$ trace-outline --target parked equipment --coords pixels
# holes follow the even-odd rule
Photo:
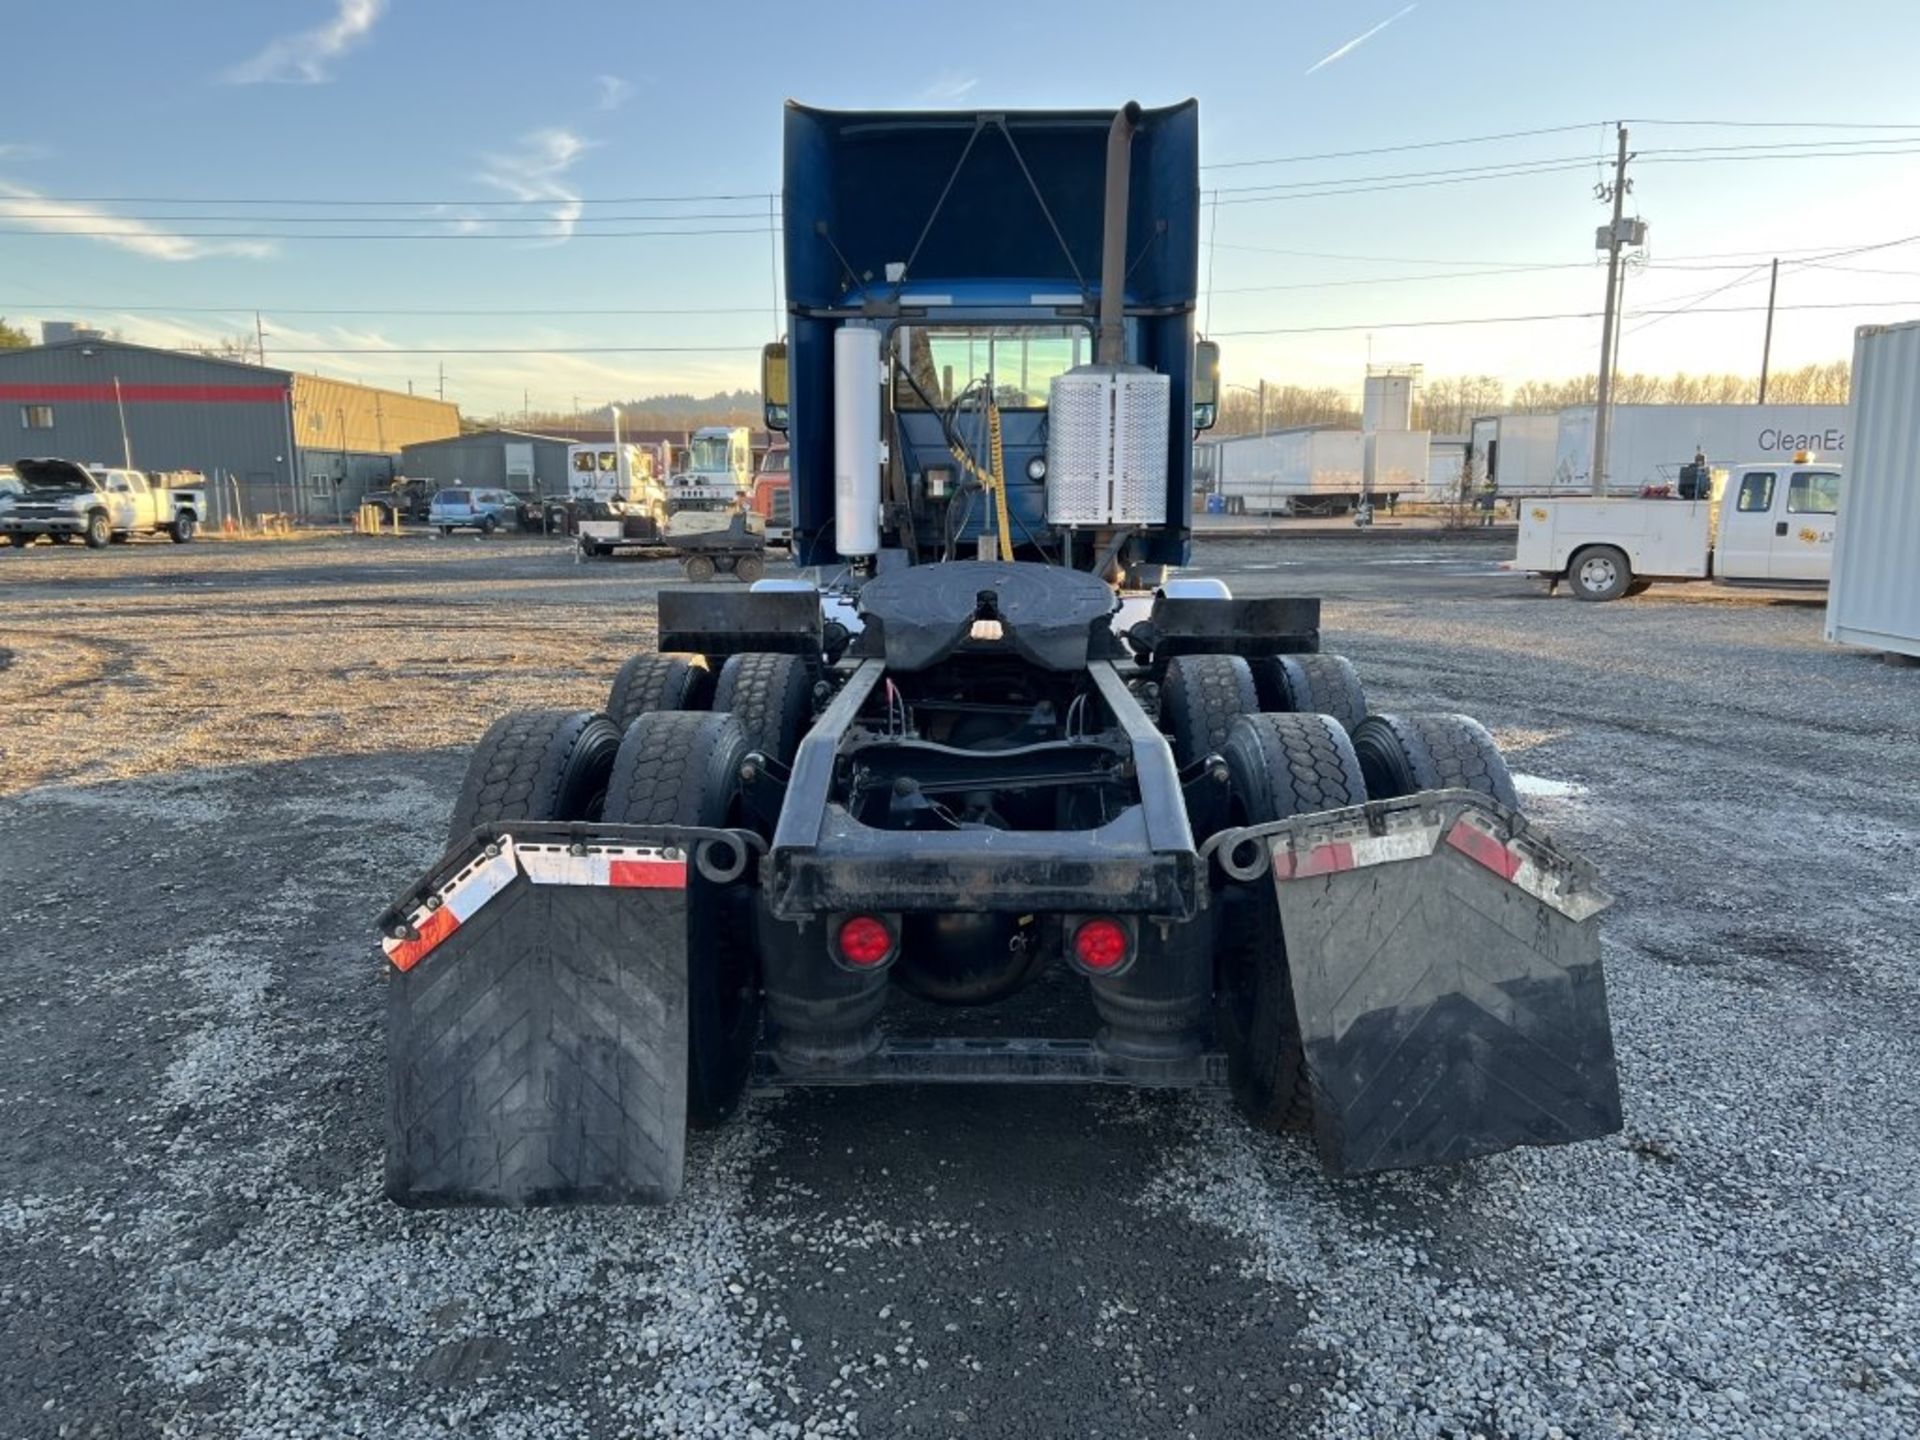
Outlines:
[[[1326,1168],[1347,1175],[1595,1137],[1621,1125],[1596,919],[1608,900],[1593,871],[1525,821],[1495,742],[1465,716],[1373,714],[1350,664],[1321,650],[1317,600],[1232,597],[1219,582],[1170,575],[1188,557],[1192,432],[1212,423],[1218,352],[1193,337],[1199,228],[1197,106],[1153,110],[952,114],[786,110],[785,253],[790,332],[762,371],[768,422],[790,436],[795,559],[818,578],[662,591],[656,652],[626,662],[603,710],[517,712],[495,723],[472,756],[443,857],[381,917],[390,974],[387,1193],[406,1204],[670,1200],[681,1184],[688,1128],[720,1124],[755,1086],[1008,1081],[1230,1087],[1251,1124],[1311,1130]],[[947,1007],[995,1005],[1049,970],[1074,975],[1094,1019],[1019,1038],[913,1035],[888,1011],[896,991]]]
[[[1641,593],[1658,580],[1711,578],[1722,582],[1782,585],[1824,585],[1830,577],[1841,490],[1841,469],[1802,452],[1789,463],[1770,462],[1741,465],[1726,473],[1686,464],[1673,494],[1640,498],[1540,499],[1522,502],[1517,551],[1511,567],[1549,580],[1549,594],[1564,578],[1578,599],[1602,602]],[[1710,479],[1706,498],[1683,498],[1701,493],[1694,487]]]

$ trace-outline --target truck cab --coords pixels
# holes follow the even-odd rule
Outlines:
[[[568,447],[568,493],[579,515],[586,518],[609,518],[631,513],[662,519],[665,498],[653,454],[647,448],[632,443],[596,444],[573,444]]]
[[[1604,601],[1641,593],[1658,580],[1709,579],[1730,584],[1823,585],[1831,576],[1835,524],[1841,497],[1841,468],[1802,451],[1790,461],[1753,462],[1711,471],[1711,487],[1702,499],[1657,494],[1643,497],[1535,500],[1523,505],[1514,568],[1548,579],[1551,589],[1564,579],[1579,600]]]

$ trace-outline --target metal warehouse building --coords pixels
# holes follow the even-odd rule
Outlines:
[[[0,352],[0,429],[12,438],[0,457],[57,456],[87,463],[130,464],[143,470],[198,470],[214,496],[214,515],[279,513],[329,521],[350,513],[368,488],[384,488],[405,445],[459,434],[458,408],[450,403],[247,363],[96,338],[79,339]]]
[[[401,449],[400,473],[442,485],[453,484],[508,489],[523,495],[564,496],[568,489],[567,454],[570,439],[503,429],[496,429],[408,444]]]

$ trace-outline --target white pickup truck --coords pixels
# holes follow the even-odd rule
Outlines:
[[[141,534],[166,535],[179,544],[193,539],[200,521],[208,514],[206,490],[162,484],[140,470],[83,465],[66,459],[41,458],[15,460],[13,469],[23,488],[10,505],[0,508],[0,530],[15,547],[24,547],[43,535],[60,544],[79,536],[94,549]]]
[[[1793,460],[1755,463],[1712,472],[1711,498],[1687,499],[1662,496],[1638,498],[1546,499],[1520,502],[1519,546],[1510,568],[1547,578],[1550,591],[1564,579],[1579,600],[1604,601],[1641,593],[1657,580],[1708,579],[1732,584],[1825,585],[1831,576],[1835,524],[1841,496],[1841,468],[1802,454]]]

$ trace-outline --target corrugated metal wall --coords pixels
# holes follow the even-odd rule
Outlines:
[[[510,483],[507,451],[510,446],[523,445],[531,448],[534,478],[540,495],[565,495],[567,488],[566,453],[569,440],[503,431],[485,431],[455,439],[407,446],[400,459],[400,473],[446,485],[456,482],[479,486],[524,488],[515,477]]]
[[[1827,639],[1920,657],[1920,511],[1920,323],[1866,327],[1856,330],[1847,428],[1849,451],[1843,458],[1843,492],[1837,524],[1826,628]]]
[[[174,352],[96,340],[0,352],[0,454],[7,458],[45,455],[117,465],[123,463],[121,409],[125,413],[126,437],[136,468],[200,471],[215,494],[215,516],[224,516],[232,507],[235,484],[261,498],[248,508],[285,509],[293,490],[288,455],[286,372]]]
[[[305,449],[396,454],[406,445],[460,434],[458,407],[450,402],[392,392],[304,374],[292,376],[295,444]]]

